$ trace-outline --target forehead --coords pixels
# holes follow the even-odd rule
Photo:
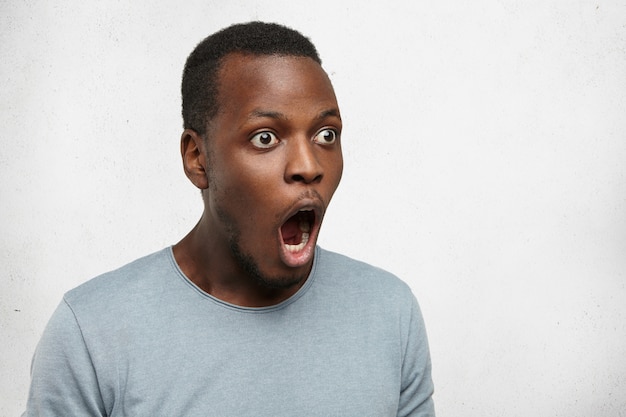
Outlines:
[[[332,106],[337,107],[335,94],[331,83],[327,75],[320,65],[312,59],[307,57],[276,55],[256,55],[237,53],[232,53],[223,58],[218,73],[218,100],[220,112],[242,110],[241,106],[282,107],[289,107],[306,102],[309,106],[316,102],[321,106]]]

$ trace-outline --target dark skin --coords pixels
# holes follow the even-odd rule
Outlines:
[[[319,64],[307,57],[266,55],[258,56],[237,53],[228,55],[223,59],[219,74],[218,113],[209,123],[205,137],[188,128],[181,136],[181,150],[185,173],[194,185],[202,190],[204,211],[200,221],[184,239],[174,246],[174,256],[184,274],[201,289],[217,298],[236,305],[254,307],[274,305],[290,297],[302,286],[311,271],[316,240],[325,211],[341,179],[343,163],[340,141],[341,120],[335,94],[329,79]]]

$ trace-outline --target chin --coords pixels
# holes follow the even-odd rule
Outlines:
[[[302,268],[293,268],[292,273],[274,274],[267,273],[261,270],[257,261],[251,255],[244,253],[236,242],[231,242],[231,250],[236,261],[240,267],[244,271],[261,286],[270,289],[288,289],[301,284],[308,276],[308,267],[303,272]]]

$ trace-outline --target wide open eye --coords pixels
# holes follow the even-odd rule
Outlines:
[[[323,129],[314,136],[313,140],[317,143],[323,145],[330,145],[336,142],[338,135],[336,131],[332,129]]]
[[[265,149],[270,148],[277,145],[279,141],[275,134],[271,132],[267,131],[263,131],[256,134],[249,140],[255,147]]]

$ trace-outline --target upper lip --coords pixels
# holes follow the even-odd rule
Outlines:
[[[325,207],[320,195],[316,193],[308,193],[299,197],[287,211],[285,215],[281,218],[280,227],[290,218],[300,211],[313,211],[315,215],[315,223],[312,227],[319,225],[325,211]]]

